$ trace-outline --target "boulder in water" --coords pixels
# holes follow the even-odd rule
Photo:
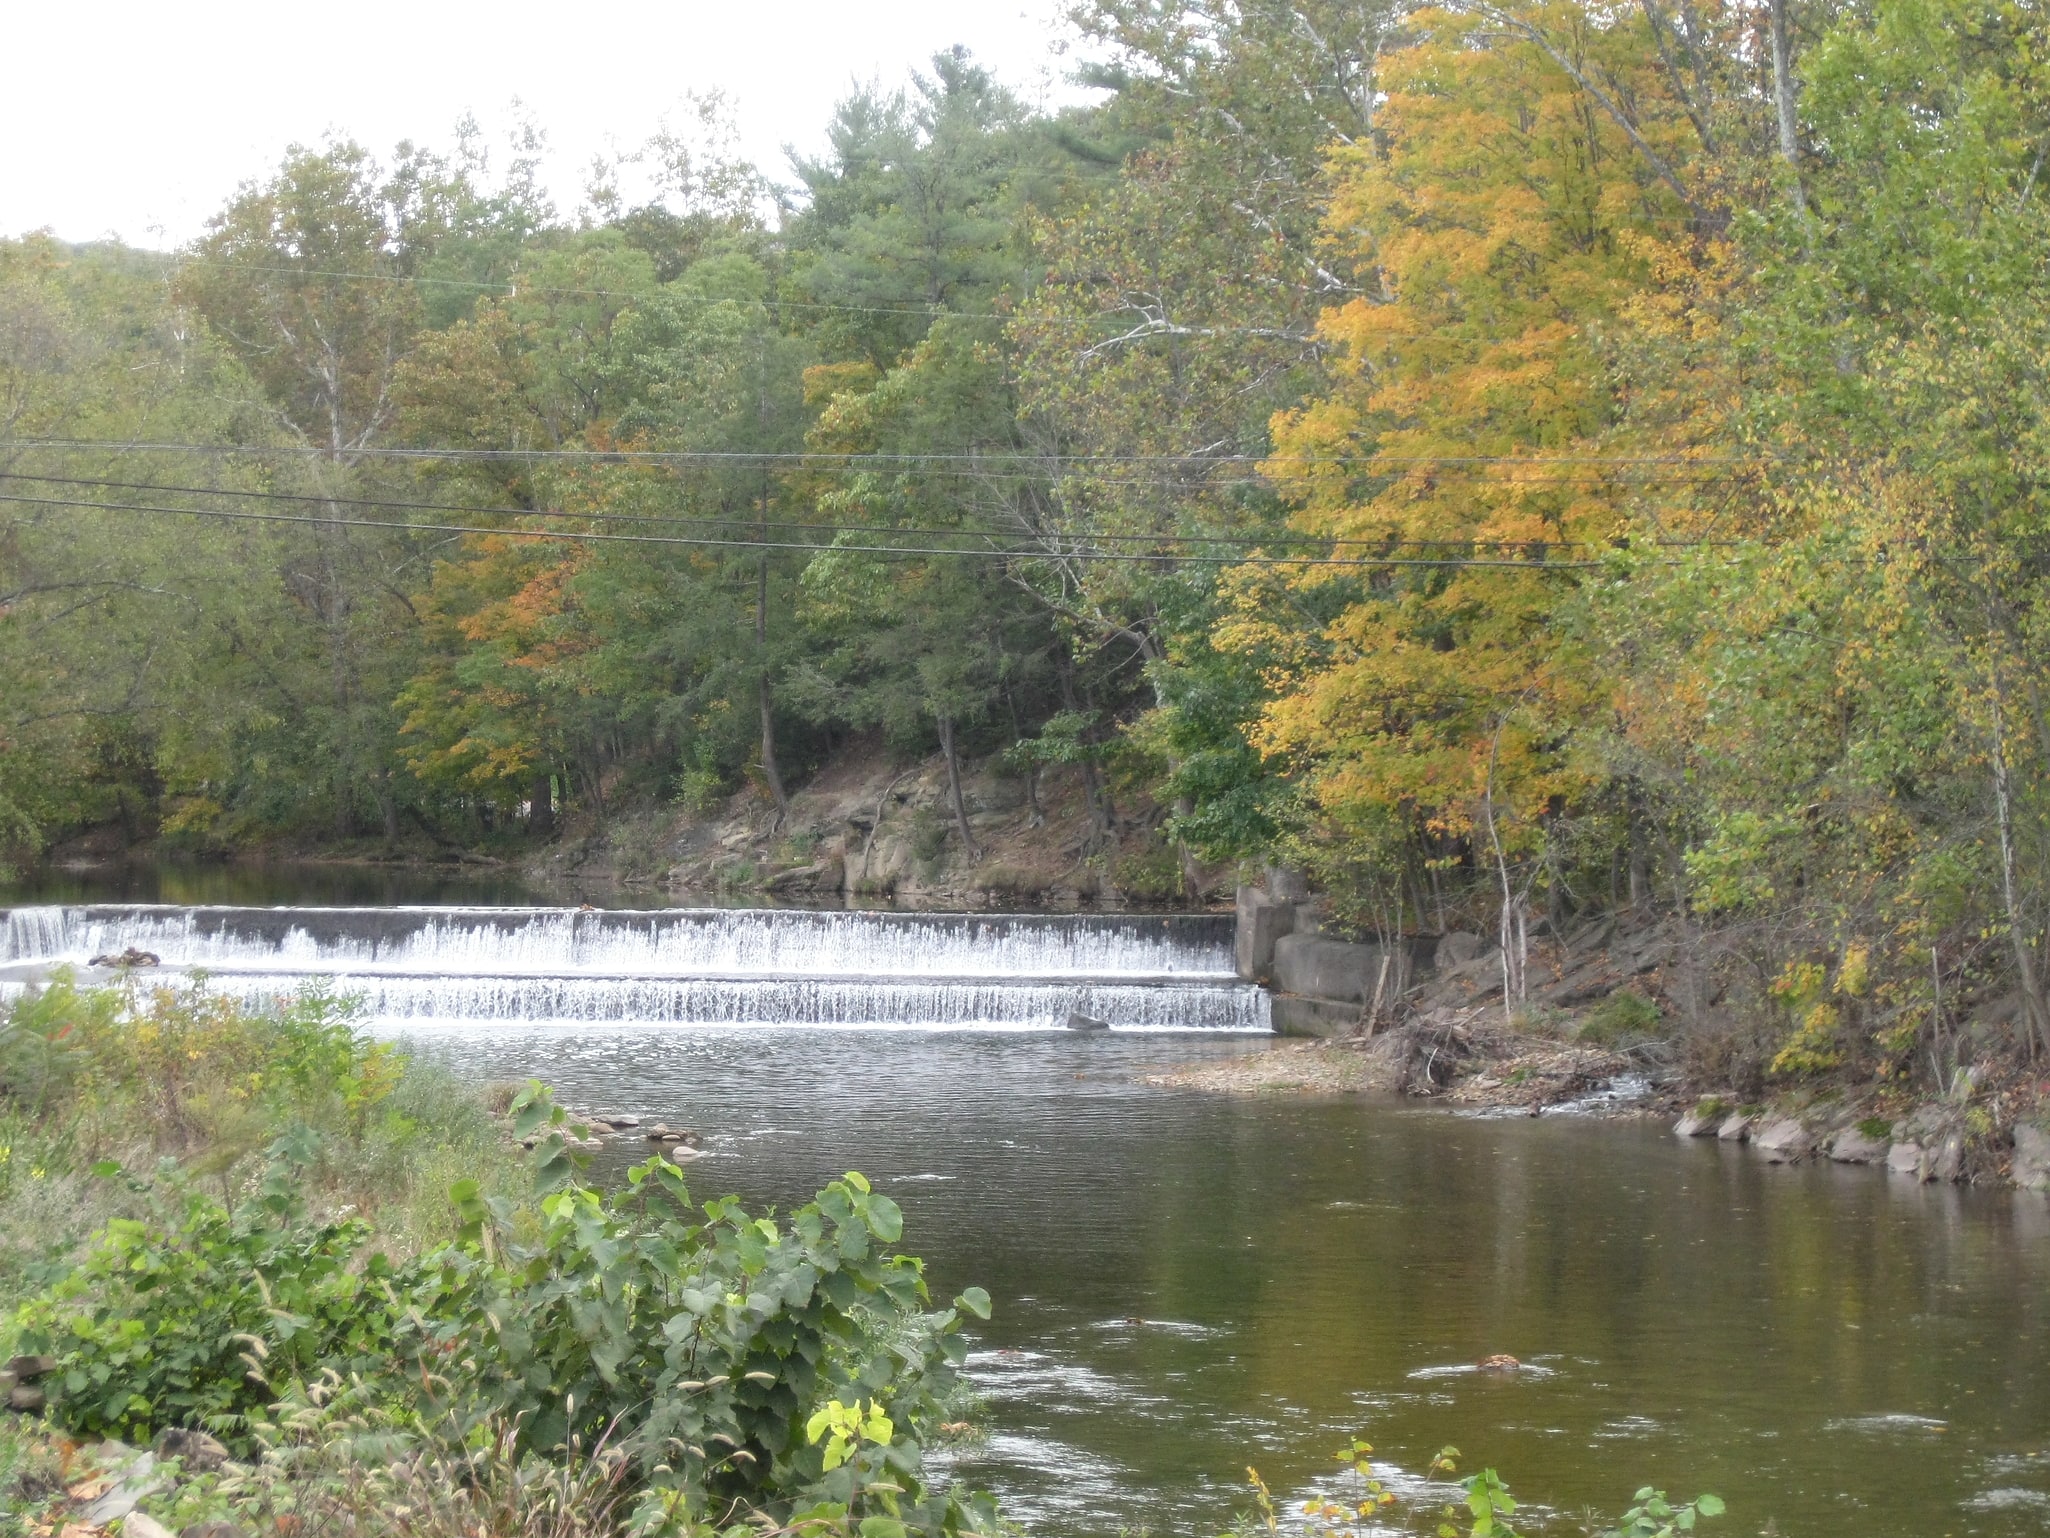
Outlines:
[[[1511,1375],[1521,1370],[1522,1365],[1519,1360],[1509,1354],[1494,1354],[1482,1359],[1478,1364],[1480,1371],[1503,1375]]]
[[[1791,1117],[1780,1117],[1767,1122],[1750,1139],[1752,1146],[1771,1163],[1796,1163],[1813,1149],[1815,1138],[1801,1122]]]
[[[120,968],[158,967],[161,963],[159,955],[131,946],[119,953],[110,953],[93,958],[88,964],[93,967]]]
[[[2018,1187],[2031,1190],[2050,1190],[2050,1133],[2032,1123],[2022,1122],[2013,1129],[2014,1153],[2011,1176]]]
[[[1837,1162],[1862,1165],[1885,1163],[1889,1149],[1887,1138],[1874,1131],[1868,1131],[1862,1124],[1843,1127],[1831,1140],[1827,1148],[1829,1158]]]
[[[1066,1022],[1067,1028],[1075,1031],[1090,1032],[1107,1031],[1110,1027],[1107,1021],[1088,1015],[1078,1010],[1070,1012]]]

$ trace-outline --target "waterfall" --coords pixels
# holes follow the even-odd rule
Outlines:
[[[0,977],[55,963],[78,964],[132,947],[158,955],[165,968],[203,972],[211,988],[244,997],[270,996],[317,978],[360,1000],[371,1019],[388,1024],[488,1020],[1016,1029],[1059,1027],[1074,1010],[1125,1028],[1266,1030],[1267,995],[1234,977],[1229,916],[965,915],[706,909],[624,911],[523,908],[265,908],[93,905],[12,909],[0,914]]]

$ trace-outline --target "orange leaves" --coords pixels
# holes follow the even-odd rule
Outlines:
[[[1275,419],[1271,477],[1296,503],[1295,523],[1306,532],[1349,539],[1386,539],[1397,564],[1358,579],[1304,566],[1277,578],[1297,595],[1352,582],[1355,594],[1312,638],[1283,639],[1274,593],[1260,580],[1226,583],[1234,604],[1217,644],[1262,656],[1277,697],[1254,732],[1260,751],[1294,767],[1326,816],[1357,826],[1371,808],[1402,809],[1440,831],[1466,832],[1485,797],[1502,817],[1530,816],[1578,786],[1560,746],[1575,717],[1600,705],[1601,691],[1562,662],[1552,616],[1577,579],[1551,562],[1612,535],[1627,522],[1626,487],[1600,463],[1617,402],[1595,337],[1654,283],[1679,284],[1687,261],[1663,233],[1681,210],[1625,136],[1544,49],[1459,15],[1425,13],[1416,43],[1383,61],[1382,144],[1335,153],[1328,237],[1376,270],[1381,289],[1326,312],[1320,331],[1342,350],[1327,394]],[[1647,123],[1675,119],[1640,18],[1592,31],[1578,12],[1562,6],[1540,18],[1584,65],[1629,82]],[[1376,475],[1358,467],[1361,453],[1381,456]]]

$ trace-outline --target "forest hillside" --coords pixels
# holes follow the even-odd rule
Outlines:
[[[744,886],[868,854],[894,804],[893,870],[1011,868],[1018,894],[1196,900],[1270,864],[1304,872],[1339,930],[1478,933],[1499,939],[1512,1006],[1532,940],[1623,912],[1676,933],[1689,984],[1657,999],[1697,1058],[1745,1083],[1948,1084],[1979,1060],[2050,1052],[2050,608],[2045,396],[2050,358],[2050,22],[2018,0],[1589,4],[1080,0],[1075,15],[1094,106],[1038,114],[959,50],[901,89],[859,89],[834,110],[827,154],[783,169],[736,160],[718,105],[644,150],[661,194],[635,204],[601,166],[578,209],[553,208],[537,187],[534,143],[298,147],[236,191],[190,248],[158,253],[32,237],[0,244],[0,839],[18,867],[56,850],[462,852],[544,865],[597,840],[624,874],[667,880],[692,861]],[[1043,798],[1063,824],[1041,871],[983,843],[1035,832]],[[678,830],[736,816],[749,830],[721,856]]]

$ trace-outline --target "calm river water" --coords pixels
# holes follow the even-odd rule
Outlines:
[[[860,1168],[904,1206],[907,1248],[926,1257],[940,1295],[979,1282],[997,1302],[972,1361],[994,1434],[959,1476],[992,1489],[1034,1535],[1216,1533],[1239,1503],[1247,1463],[1292,1495],[1323,1477],[1335,1436],[1362,1431],[1399,1470],[1417,1471],[1446,1443],[1498,1468],[1549,1531],[1573,1532],[1589,1508],[1613,1518],[1639,1483],[1721,1493],[1731,1513],[1715,1530],[1805,1538],[1907,1538],[2050,1532],[2050,1206],[2040,1198],[1919,1187],[1864,1170],[1768,1167],[1737,1149],[1675,1140],[1663,1126],[1465,1118],[1375,1102],[1217,1099],[1143,1086],[1145,1072],[1202,1054],[1268,1050],[1262,1038],[663,1027],[450,1025],[413,1033],[413,1048],[479,1078],[542,1076],[580,1109],[639,1113],[702,1129],[711,1153],[693,1168],[694,1190],[789,1206],[844,1169]],[[1529,1364],[1506,1380],[1472,1370],[1497,1351]]]

